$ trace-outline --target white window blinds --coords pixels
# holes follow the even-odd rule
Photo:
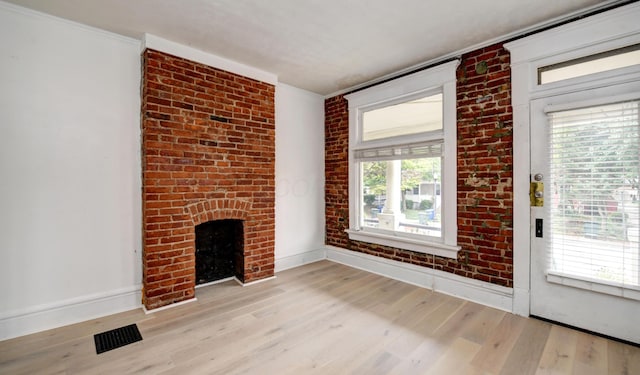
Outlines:
[[[442,156],[443,147],[442,140],[425,142],[415,144],[393,145],[361,149],[357,149],[354,156],[356,161],[371,161],[394,160],[409,159],[433,157],[438,157]]]
[[[550,155],[550,186],[545,188],[550,195],[547,199],[551,233],[548,237],[548,272],[636,289],[640,286],[638,237],[640,228],[638,186],[640,173],[639,101],[624,102],[549,113]]]

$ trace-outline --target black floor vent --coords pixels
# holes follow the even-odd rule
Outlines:
[[[135,323],[127,326],[108,331],[94,335],[94,339],[96,348],[96,353],[99,354],[142,340],[142,337]]]

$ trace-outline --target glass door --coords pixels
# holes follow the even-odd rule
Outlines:
[[[640,325],[635,321],[640,314],[640,251],[639,242],[640,224],[638,187],[640,172],[640,94],[624,93],[626,86],[620,86],[535,100],[531,105],[531,157],[532,195],[537,193],[541,206],[531,207],[531,314],[596,332],[634,342],[640,342]]]

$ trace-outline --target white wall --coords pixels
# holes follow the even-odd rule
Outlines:
[[[0,2],[0,176],[0,340],[90,319],[139,307],[142,272],[141,259],[140,66],[140,42]],[[324,239],[324,97],[278,82],[276,91],[276,271],[325,258]]]
[[[277,271],[325,258],[324,241],[324,216],[324,98],[319,95],[280,83],[276,87],[276,177],[276,217],[275,254]]]
[[[141,261],[140,134],[140,42],[25,10],[0,1],[0,161],[0,340],[140,306]]]

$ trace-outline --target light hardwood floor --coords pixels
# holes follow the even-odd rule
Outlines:
[[[528,319],[327,261],[323,261],[279,273],[277,279],[243,288],[233,281],[197,289],[197,302],[146,315],[140,309],[57,329],[0,342],[0,374],[368,374],[627,374],[640,374],[640,348],[635,347],[532,319]],[[92,335],[136,322],[144,340],[97,356]]]

